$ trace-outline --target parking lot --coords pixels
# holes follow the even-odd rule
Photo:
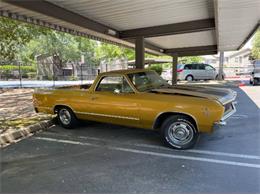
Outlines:
[[[260,193],[260,132],[259,107],[253,102],[260,99],[260,93],[254,93],[260,90],[260,86],[247,86],[244,91],[239,88],[232,88],[238,92],[237,113],[230,118],[227,125],[217,130],[212,135],[202,134],[198,143],[194,149],[185,151],[178,151],[165,147],[161,142],[159,134],[156,132],[139,129],[89,122],[82,123],[79,128],[72,130],[67,130],[55,125],[47,131],[41,132],[29,138],[2,149],[1,156],[1,193]],[[250,96],[245,93],[249,90]]]

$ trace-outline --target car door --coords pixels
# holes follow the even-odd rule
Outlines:
[[[187,68],[187,75],[192,75],[193,77],[193,79],[199,79],[200,75],[199,76],[198,64],[189,64],[185,65],[185,68]]]
[[[215,79],[215,69],[211,66],[206,64],[205,66],[206,78],[207,79]]]
[[[207,78],[207,74],[205,70],[205,64],[197,64],[197,71],[198,79],[206,79]]]
[[[90,100],[92,103],[89,109],[89,117],[93,120],[111,123],[137,127],[140,125],[139,108],[135,93],[129,84],[125,77],[120,75],[121,76],[106,76],[102,77],[93,92],[90,96]]]

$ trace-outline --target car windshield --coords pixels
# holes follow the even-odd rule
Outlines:
[[[129,74],[128,75],[129,78],[133,84],[137,89],[137,90],[142,92],[146,91],[150,91],[150,90],[162,87],[169,87],[170,85],[161,77],[155,72],[153,71],[144,71],[146,72],[141,72]]]

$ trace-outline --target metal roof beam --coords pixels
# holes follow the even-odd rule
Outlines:
[[[207,19],[192,21],[180,23],[170,24],[158,26],[149,27],[136,29],[128,30],[119,32],[119,37],[125,39],[133,38],[138,36],[149,37],[161,36],[179,34],[190,33],[195,32],[206,31],[215,29],[215,22],[214,18],[209,18],[211,19]]]
[[[164,50],[152,44],[147,42],[147,41],[144,40],[144,42],[145,48],[146,48],[159,52],[164,53]],[[135,39],[126,39],[128,40],[124,40],[130,42],[131,43],[135,43]]]
[[[116,30],[85,17],[78,14],[65,9],[49,2],[43,0],[39,0],[35,1],[31,0],[26,1],[20,0],[2,0],[5,2],[9,4],[27,9],[33,11],[58,19],[68,22],[72,24],[92,30],[101,33],[109,35],[116,37],[118,37],[118,33]]]
[[[208,46],[190,47],[180,48],[166,49],[165,52],[166,54],[171,55],[178,55],[179,57],[186,56],[192,56],[203,55],[207,55],[216,54],[218,52],[217,49],[217,45],[208,45]]]

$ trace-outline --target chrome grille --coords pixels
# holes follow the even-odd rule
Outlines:
[[[224,114],[225,113],[226,113],[232,110],[233,109],[232,104],[233,103],[229,103],[225,105],[224,104],[225,110]]]

